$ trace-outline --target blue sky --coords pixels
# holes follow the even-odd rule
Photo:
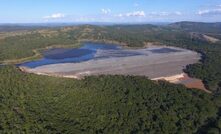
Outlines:
[[[198,21],[215,22],[221,21],[221,0],[0,0],[0,23],[21,23],[64,22],[135,22],[163,22],[186,21]]]

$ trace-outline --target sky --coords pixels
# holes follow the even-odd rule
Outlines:
[[[127,23],[135,23],[158,22],[165,22],[188,21],[217,22],[221,22],[221,0],[0,0],[0,23],[50,23],[57,22],[61,23],[84,22],[104,22]]]

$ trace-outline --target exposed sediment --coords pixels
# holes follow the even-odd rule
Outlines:
[[[31,73],[47,75],[54,76],[66,77],[75,78],[81,78],[85,76],[92,75],[108,74],[113,75],[130,75],[147,76],[152,79],[154,78],[172,76],[172,75],[181,74],[186,65],[196,63],[200,59],[200,55],[198,53],[188,50],[176,48],[172,48],[178,50],[183,50],[179,51],[170,53],[153,53],[145,49],[135,50],[133,51],[142,53],[142,55],[129,56],[125,57],[110,57],[117,52],[109,52],[105,51],[101,52],[99,51],[96,56],[98,57],[101,56],[108,55],[108,58],[100,58],[82,62],[78,63],[65,63],[46,65],[41,66],[34,68],[20,67],[23,71]]]
[[[202,81],[202,80],[196,78],[192,78],[190,77],[185,73],[180,73],[182,74],[172,75],[174,76],[162,77],[151,79],[155,81],[162,80],[168,81],[168,82],[176,84],[180,84],[184,85],[189,88],[194,88],[202,90],[208,93],[212,93],[212,92],[206,89]]]
[[[77,63],[64,63],[45,65],[33,68],[30,68],[23,66],[18,67],[23,71],[28,73],[32,73],[40,75],[45,75],[57,77],[80,79],[84,78],[85,76],[96,75],[102,75],[100,74],[109,75],[123,75],[142,76],[146,76],[155,81],[161,80],[165,80],[172,83],[178,84],[182,84],[190,88],[197,88],[202,90],[208,93],[212,93],[206,89],[203,84],[201,80],[193,78],[188,77],[188,75],[182,72],[186,65],[197,63],[200,60],[201,56],[200,54],[193,51],[188,50],[174,47],[166,47],[152,46],[151,48],[132,50],[126,50],[122,51],[116,50],[98,50],[94,58],[94,59]],[[161,48],[169,48],[175,50],[174,52],[164,53],[155,53],[150,50],[160,49]],[[128,56],[123,56],[125,52]],[[137,56],[136,53],[140,53]]]

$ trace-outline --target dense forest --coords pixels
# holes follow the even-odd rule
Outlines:
[[[131,47],[142,47],[149,43],[177,46],[193,50],[202,54],[202,58],[201,62],[193,65],[189,65],[185,70],[190,76],[202,79],[207,88],[213,92],[213,94],[208,94],[201,91],[186,88],[181,85],[176,85],[163,82],[153,82],[144,77],[120,76],[109,76],[89,77],[80,81],[79,80],[55,78],[22,73],[13,65],[0,66],[0,133],[157,133],[161,132],[166,133],[220,133],[221,131],[221,73],[221,42],[212,42],[191,36],[191,32],[209,35],[218,38],[221,33],[217,28],[218,24],[200,24],[203,28],[191,28],[197,24],[188,22],[171,24],[167,26],[141,25],[128,25],[98,26],[86,25],[60,28],[31,30],[27,34],[15,35],[10,36],[8,32],[6,37],[0,39],[0,63],[7,63],[4,61],[19,59],[35,55],[34,50],[40,50],[51,46],[68,47],[66,46],[77,47],[79,43],[86,40],[104,42],[112,42]]]
[[[196,22],[176,22],[178,23],[173,23],[169,25],[174,28],[179,28],[186,31],[193,32],[207,33],[211,33],[216,34],[214,33],[220,34],[221,32],[221,24],[220,22],[212,23]]]
[[[77,80],[69,79],[56,78],[26,74],[19,71],[14,67],[7,66],[0,69],[0,114],[0,133],[169,133],[192,133],[197,132],[198,128],[204,125],[205,121],[215,116],[218,109],[217,105],[219,101],[213,101],[214,98],[209,94],[196,90],[188,89],[180,85],[174,85],[163,82],[155,83],[144,77],[120,76],[111,76],[89,77],[81,81]],[[221,129],[219,125],[216,129]]]

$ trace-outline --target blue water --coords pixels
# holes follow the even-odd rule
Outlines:
[[[121,49],[119,46],[110,44],[91,43],[90,43],[84,43],[82,47],[78,48],[58,48],[47,50],[42,53],[43,54],[43,58],[39,60],[27,62],[18,65],[20,66],[24,66],[28,67],[33,68],[44,65],[62,63],[73,63],[85,61],[93,59],[98,49],[103,50],[117,50]]]
[[[33,68],[44,65],[62,63],[74,63],[91,60],[92,59],[104,58],[115,57],[124,57],[140,55],[144,55],[145,54],[138,52],[140,51],[132,51],[125,49],[122,48],[116,45],[111,44],[91,43],[85,43],[79,48],[56,48],[44,51],[42,54],[43,54],[43,58],[35,61],[26,62],[18,65],[19,66],[25,66],[31,68]],[[179,51],[179,50],[168,48],[159,48],[155,49],[152,49],[148,50],[147,48],[147,51],[149,51],[152,53],[166,53],[175,52]],[[96,54],[98,50],[110,50],[108,51],[103,51],[103,53],[97,57]]]
[[[169,53],[176,52],[180,52],[181,50],[174,49],[170,48],[158,48],[160,49],[155,49],[149,50],[153,53]]]

